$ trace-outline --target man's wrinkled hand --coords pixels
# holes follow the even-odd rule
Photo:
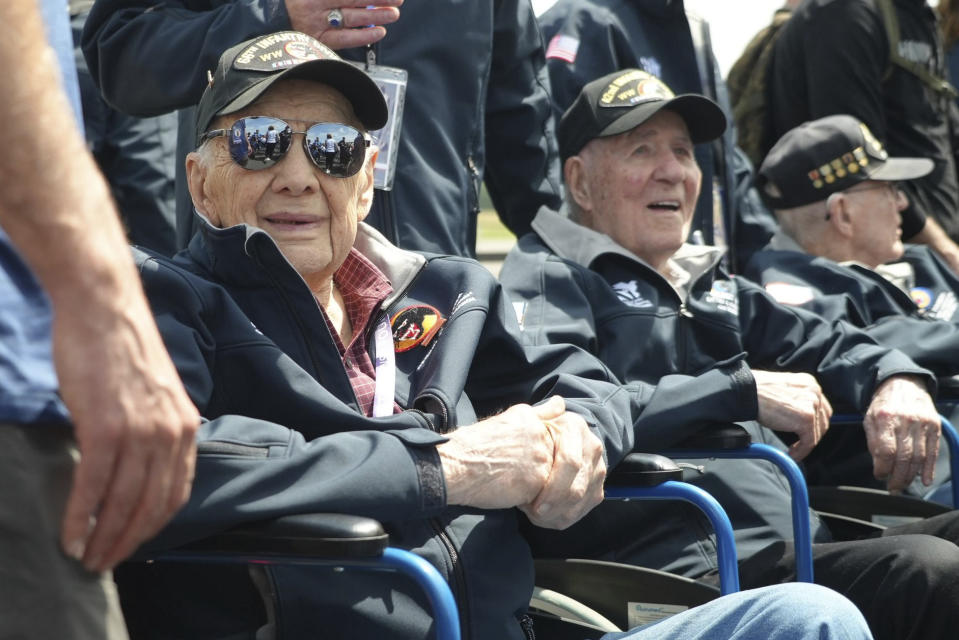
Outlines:
[[[832,408],[815,378],[808,374],[754,370],[753,374],[756,382],[759,405],[758,422],[775,431],[794,433],[799,439],[789,447],[789,455],[796,460],[802,460],[808,455],[828,430],[832,412]]]
[[[889,491],[901,491],[919,474],[927,487],[933,482],[935,464],[939,449],[940,418],[922,380],[912,376],[894,376],[884,381],[875,392],[863,422],[869,451],[873,458],[875,478],[886,481]]]
[[[372,2],[353,0],[285,0],[286,7],[293,29],[311,35],[322,43],[334,50],[365,46],[379,41],[387,34],[384,25],[396,22],[400,16],[399,7],[403,4],[403,0],[378,0]],[[332,27],[327,19],[331,10],[339,10],[343,17],[342,24],[337,27]]]
[[[568,527],[601,500],[605,468],[600,441],[591,433],[580,416],[566,412],[563,398],[554,397],[540,406],[516,405],[497,415],[454,431],[447,442],[437,446],[446,480],[448,503],[491,509],[519,507],[539,526],[558,528]]]
[[[546,528],[563,529],[573,524],[604,499],[603,487],[606,471],[602,443],[589,429],[584,419],[576,413],[565,412],[559,417],[545,420],[545,425],[552,435],[554,446],[553,465],[546,484],[541,492],[531,504],[520,506],[533,524]]]
[[[61,540],[66,553],[81,560],[90,571],[112,568],[163,527],[188,498],[194,474],[196,449],[195,437],[201,419],[181,383],[141,294],[137,299],[118,303],[122,311],[109,309],[106,305],[92,304],[75,313],[66,313],[67,304],[60,304],[54,325],[54,357],[62,396],[70,411],[80,455],[63,520]]]

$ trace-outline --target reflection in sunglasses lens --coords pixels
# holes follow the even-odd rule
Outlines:
[[[284,120],[268,117],[254,116],[240,119],[233,124],[229,133],[229,148],[232,159],[239,165],[250,170],[260,170],[274,165],[286,155],[292,143],[292,134],[305,132],[294,131]],[[357,174],[365,158],[366,142],[361,132],[350,126],[338,123],[315,123],[305,133],[303,147],[314,164],[329,175],[336,177],[347,177]]]
[[[355,129],[346,125],[335,123],[319,123],[310,127],[307,132],[306,142],[308,151],[314,163],[320,168],[329,174],[337,177],[346,177],[354,175],[359,169],[365,157],[365,141],[361,133]]]

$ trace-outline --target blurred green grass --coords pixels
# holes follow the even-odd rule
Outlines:
[[[495,210],[484,185],[480,197],[480,205],[481,209],[477,221],[477,248],[479,252],[483,252],[484,243],[490,243],[501,244],[505,242],[515,242],[515,236],[501,222]]]
[[[478,246],[486,242],[494,242],[515,241],[515,236],[501,222],[495,210],[491,209],[484,209],[479,213],[477,221],[477,242]]]

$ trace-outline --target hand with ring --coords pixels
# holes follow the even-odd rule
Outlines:
[[[385,25],[398,21],[400,14],[400,7],[404,0],[374,0],[376,4],[369,4],[369,0],[285,0],[286,9],[293,29],[311,35],[333,50],[369,45],[381,40],[386,34]]]

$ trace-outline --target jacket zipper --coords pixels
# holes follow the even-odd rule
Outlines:
[[[450,559],[451,565],[450,569],[451,581],[454,593],[460,594],[462,605],[459,612],[461,631],[461,637],[465,640],[469,637],[469,610],[470,606],[467,589],[466,579],[462,565],[459,561],[458,552],[440,520],[436,518],[430,518],[435,533],[445,548]]]
[[[527,640],[535,640],[534,622],[530,615],[524,614],[519,621],[522,630]]]
[[[471,153],[467,157],[467,167],[469,176],[468,209],[470,213],[474,215],[478,214],[480,209],[479,200],[479,186],[481,181],[479,173]]]
[[[452,541],[447,534],[443,525],[438,518],[430,518],[430,522],[435,534],[443,545],[450,559],[450,568],[451,586],[454,593],[462,596],[457,600],[463,605],[459,607],[459,613],[461,632],[461,638],[465,640],[469,639],[469,603],[466,582],[461,563],[459,562],[458,553]]]
[[[679,336],[677,348],[679,360],[682,364],[682,368],[681,372],[685,373],[688,368],[687,354],[688,338],[688,322],[694,317],[692,312],[689,309],[685,301],[680,304],[678,312],[679,314]]]

